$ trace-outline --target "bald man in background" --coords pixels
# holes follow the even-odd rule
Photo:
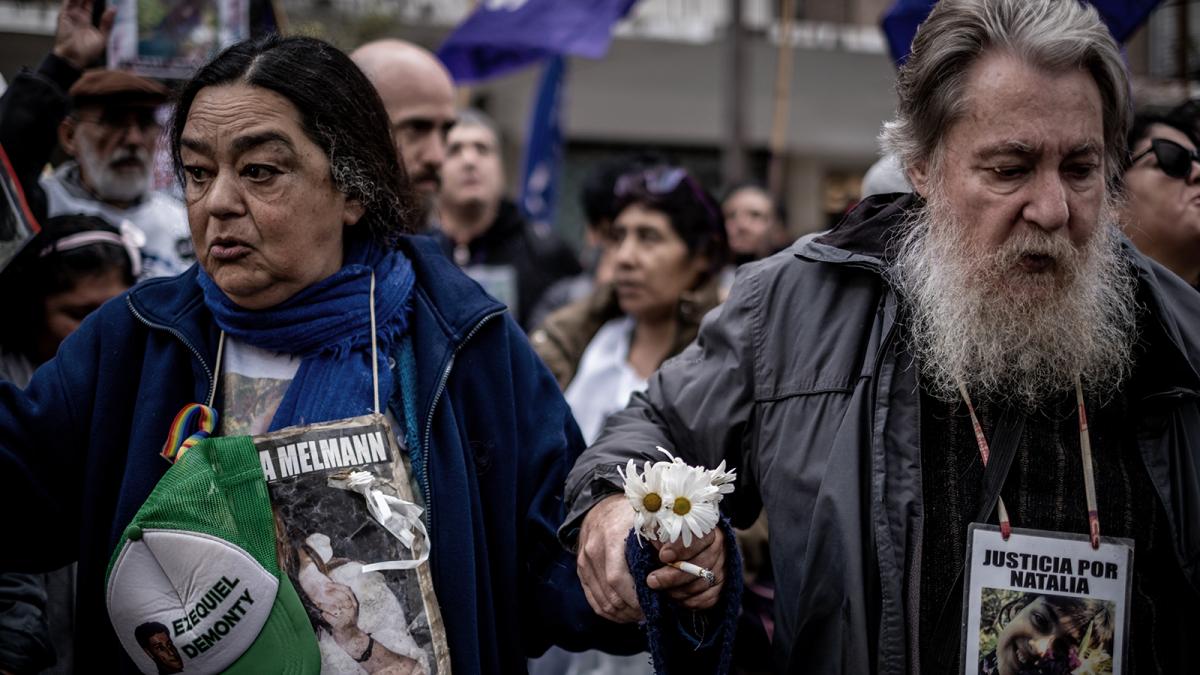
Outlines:
[[[395,39],[385,39],[364,44],[351,53],[351,57],[376,88],[388,113],[392,135],[400,159],[421,196],[424,210],[420,221],[428,225],[433,204],[441,184],[441,168],[445,157],[446,135],[455,122],[454,86],[448,70],[430,51],[411,43]]]

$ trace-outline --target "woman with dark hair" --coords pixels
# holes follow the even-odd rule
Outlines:
[[[1123,176],[1125,199],[1122,217],[1125,232],[1140,251],[1162,264],[1194,287],[1200,290],[1200,157],[1193,129],[1187,120],[1171,115],[1142,113],[1135,116],[1128,135],[1129,162]]]
[[[73,215],[51,218],[0,276],[0,316],[6,317],[0,324],[0,379],[24,388],[37,367],[54,356],[63,340],[75,330],[84,319],[106,301],[134,285],[140,264],[137,242],[141,233],[126,222],[119,230],[96,216]]]
[[[69,338],[24,391],[0,385],[0,510],[27,516],[5,520],[0,536],[22,545],[0,547],[0,568],[46,568],[79,558],[78,649],[92,655],[98,672],[133,672],[134,666],[107,625],[104,576],[114,546],[177,452],[163,444],[177,412],[202,408],[220,418],[211,434],[242,435],[370,414],[380,405],[402,449],[377,479],[391,495],[410,481],[428,531],[430,594],[441,609],[448,654],[431,654],[430,665],[451,657],[455,672],[517,673],[546,646],[636,648],[641,635],[600,620],[586,602],[572,557],[559,545],[555,532],[563,520],[561,485],[583,445],[567,405],[512,318],[425,238],[408,236],[415,210],[408,180],[398,164],[381,100],[360,70],[341,51],[315,39],[273,36],[227,48],[182,88],[169,137],[199,264],[181,276],[139,283],[120,303],[109,303]],[[328,510],[315,501],[304,515],[308,531],[327,531],[324,523],[369,516]],[[670,569],[657,578],[678,579]]]
[[[718,275],[729,256],[727,236],[719,205],[682,167],[662,165],[623,175],[615,182],[615,217],[611,226],[613,279],[590,296],[551,315],[533,337],[535,348],[554,372],[588,443],[596,438],[606,416],[624,407],[630,394],[645,388],[647,378],[668,358],[678,353],[695,338],[701,318],[719,302]]]

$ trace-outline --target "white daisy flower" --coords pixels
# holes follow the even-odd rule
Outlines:
[[[686,463],[680,458],[675,456],[668,450],[660,446],[656,446],[656,450],[666,456],[670,462],[670,464],[677,465],[682,465],[686,466]],[[668,462],[661,462],[660,460],[659,464],[665,464]]]
[[[725,494],[733,493],[736,471],[726,471],[724,460],[714,471],[688,465],[663,447],[655,447],[668,459],[654,463],[646,461],[640,474],[633,460],[629,461],[623,471],[619,466],[618,471],[624,482],[625,495],[635,513],[635,529],[639,537],[670,543],[682,538],[685,546],[689,546],[693,538],[703,538],[717,525],[720,515],[717,505]]]
[[[685,546],[690,546],[692,539],[705,537],[716,525],[719,519],[719,512],[716,505],[720,498],[720,491],[712,485],[707,471],[691,467],[681,462],[671,462],[662,475],[662,487],[666,502],[658,518],[660,525],[659,540],[669,543],[676,541],[681,537]]]
[[[736,470],[725,471],[725,461],[722,460],[718,467],[708,472],[711,477],[711,484],[718,488],[719,493],[723,495],[732,493],[734,490],[734,483],[736,480]]]
[[[662,462],[652,465],[649,461],[645,462],[643,473],[639,475],[634,461],[630,459],[623,473],[618,465],[618,472],[624,481],[625,495],[635,513],[635,530],[639,538],[643,537],[657,541],[660,523],[659,516],[662,511],[664,503],[662,495],[662,471],[660,467],[667,464]]]

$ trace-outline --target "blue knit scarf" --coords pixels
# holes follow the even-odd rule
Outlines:
[[[271,421],[270,430],[352,417],[374,412],[371,355],[369,296],[372,270],[376,278],[375,305],[379,351],[382,362],[379,369],[380,400],[386,404],[393,392],[393,379],[386,360],[405,334],[415,276],[410,260],[401,253],[383,249],[369,242],[347,241],[344,266],[333,275],[306,288],[277,306],[262,310],[247,310],[233,303],[202,269],[197,277],[206,303],[218,326],[229,335],[261,349],[302,357],[301,365]]]

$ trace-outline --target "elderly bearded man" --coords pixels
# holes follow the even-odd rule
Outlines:
[[[1089,532],[1075,382],[1082,381],[1102,534],[1135,540],[1126,673],[1200,672],[1192,642],[1200,632],[1200,376],[1200,300],[1180,279],[1135,250],[1119,233],[1114,217],[1128,116],[1127,81],[1119,52],[1093,8],[1071,0],[942,0],[921,28],[898,81],[898,116],[884,128],[885,142],[900,158],[917,194],[865,202],[833,231],[808,238],[741,273],[728,301],[705,321],[696,343],[663,367],[576,465],[566,487],[572,513],[561,533],[568,544],[578,537],[580,575],[597,611],[627,621],[641,614],[619,555],[633,515],[615,491],[617,464],[654,456],[655,444],[672,449],[692,463],[736,465],[741,481],[728,506],[735,524],[748,525],[763,507],[773,527],[771,549],[777,580],[776,664],[779,671],[815,673],[959,673],[963,571],[968,524],[994,521],[978,445],[963,392],[973,400],[986,440],[1011,448],[1009,471],[997,487],[1014,526],[1063,533]],[[1030,668],[1033,639],[1022,638],[1000,653],[983,669],[1012,674]]]
[[[92,25],[93,0],[62,0],[53,47],[35,71],[22,70],[0,98],[0,141],[29,198],[35,217],[81,214],[99,216],[116,228],[129,220],[141,234],[124,231],[129,243],[142,247],[142,278],[181,274],[195,259],[182,202],[153,188],[153,163],[160,132],[157,109],[169,99],[169,91],[159,83],[118,70],[86,69],[102,57],[116,11],[111,7],[104,12],[98,26]],[[40,176],[57,144],[70,158],[52,174]]]

